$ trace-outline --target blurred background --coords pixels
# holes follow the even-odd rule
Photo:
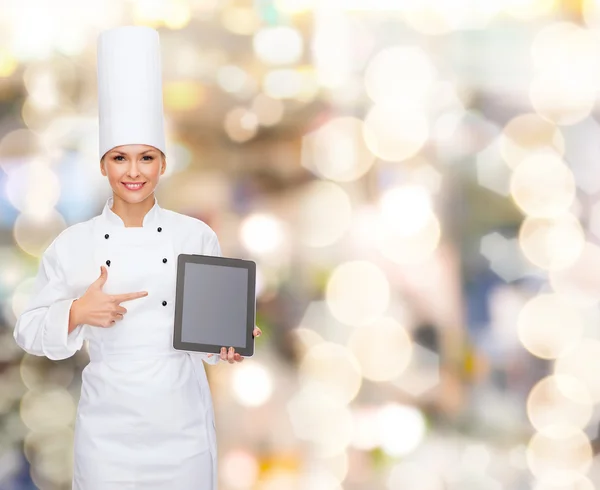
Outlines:
[[[96,40],[101,30],[125,24],[149,25],[160,31],[168,144],[167,169],[156,192],[161,206],[202,219],[217,232],[224,255],[257,261],[257,323],[263,330],[256,355],[242,364],[206,366],[214,398],[219,445],[219,490],[590,490],[600,487],[598,426],[600,422],[600,167],[600,1],[586,0],[99,0],[1,0],[0,17],[0,490],[71,488],[73,424],[88,350],[60,362],[23,354],[11,333],[29,294],[42,252],[64,228],[99,214],[111,190],[99,171],[96,78]]]

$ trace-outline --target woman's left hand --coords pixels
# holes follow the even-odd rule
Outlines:
[[[222,346],[220,354],[220,360],[228,361],[231,365],[235,362],[242,362],[245,358],[238,353],[236,353],[233,347],[226,348]],[[259,337],[262,333],[261,329],[255,325],[253,332],[253,338]],[[209,357],[212,357],[212,354],[208,354]]]

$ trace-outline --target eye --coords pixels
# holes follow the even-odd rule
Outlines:
[[[142,158],[148,158],[150,159],[145,161],[151,161],[155,158],[152,156],[146,155]]]
[[[117,161],[122,161],[117,159],[122,158],[124,157],[122,155],[118,155],[114,157],[114,160]]]

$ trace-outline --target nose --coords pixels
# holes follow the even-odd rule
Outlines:
[[[137,164],[134,160],[129,166],[127,174],[128,174],[128,177],[133,179],[139,176],[140,174],[139,169]]]

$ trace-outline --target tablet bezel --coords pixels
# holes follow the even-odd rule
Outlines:
[[[245,357],[251,357],[254,353],[254,342],[253,333],[256,322],[256,299],[255,295],[256,263],[252,261],[243,259],[195,254],[178,254],[177,269],[176,292],[174,323],[173,348],[177,350],[194,351],[207,353],[220,354],[221,347],[231,347],[211,344],[206,344],[183,342],[182,337],[183,292],[185,273],[185,265],[189,263],[242,268],[247,270],[248,284],[246,335],[246,347],[233,346],[236,352]]]

